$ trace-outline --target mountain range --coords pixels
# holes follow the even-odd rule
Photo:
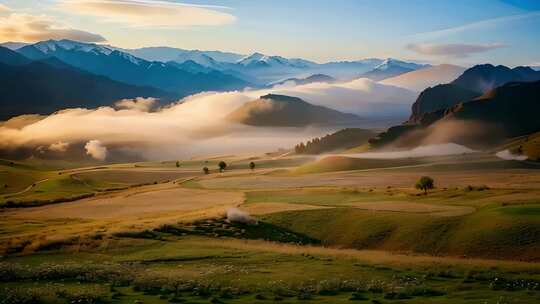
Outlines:
[[[156,97],[171,101],[173,97],[168,93],[155,88],[131,85],[115,81],[105,77],[85,72],[54,59],[48,58],[43,60],[33,61],[7,48],[0,47],[0,80],[2,84],[0,88],[0,120],[4,120],[14,116],[25,114],[48,114],[65,108],[80,107],[92,108],[109,105],[118,100],[126,98],[145,97]]]
[[[203,91],[220,91],[240,89],[251,85],[245,81],[230,75],[214,70],[207,73],[194,73],[180,69],[175,65],[155,61],[151,62],[105,46],[64,40],[57,41],[49,40],[20,48],[16,51],[32,60],[41,60],[47,58],[54,57],[72,66],[91,73],[108,77],[114,80],[130,84],[144,86],[150,86],[184,96]]]

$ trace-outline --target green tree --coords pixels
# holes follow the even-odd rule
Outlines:
[[[254,170],[256,165],[255,164],[254,162],[250,162],[249,165],[250,169],[253,170]]]
[[[434,187],[434,179],[428,176],[422,176],[417,182],[415,186],[416,189],[423,190],[425,195],[429,191],[427,190],[435,188]]]
[[[209,168],[208,167],[204,167],[203,170],[204,174],[209,174],[210,172]]]
[[[227,167],[227,166],[226,162],[222,161],[220,161],[218,165],[219,167],[220,172],[223,172]]]
[[[176,161],[176,167],[179,168],[180,166],[180,162],[178,161]]]

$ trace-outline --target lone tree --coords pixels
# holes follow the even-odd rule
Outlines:
[[[180,166],[180,162],[178,161],[176,161],[176,167],[179,168]]]
[[[435,188],[434,187],[434,179],[428,176],[422,176],[417,182],[415,186],[416,189],[423,190],[425,195],[429,191],[427,190]]]
[[[249,165],[250,169],[253,170],[255,169],[255,163],[254,162],[250,162]]]
[[[227,165],[226,162],[222,161],[220,161],[218,165],[219,167],[220,172],[222,172],[226,169]]]
[[[209,174],[210,172],[209,168],[208,167],[204,167],[203,170],[204,174]]]

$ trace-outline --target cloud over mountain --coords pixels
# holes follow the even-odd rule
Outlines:
[[[443,56],[461,58],[467,57],[471,54],[476,53],[480,53],[485,52],[504,47],[507,45],[501,43],[485,44],[425,44],[411,44],[407,45],[407,49],[411,50],[418,53],[425,55],[436,56]]]
[[[350,113],[357,113],[361,116],[378,115],[390,115],[400,111],[406,114],[415,95],[406,90],[378,84],[368,79],[361,79],[346,83],[326,84],[322,83],[297,86],[283,86],[262,90],[252,90],[217,93],[211,92],[196,94],[185,98],[179,102],[152,112],[145,111],[153,102],[147,99],[124,100],[117,104],[117,108],[105,107],[94,109],[84,109],[78,108],[62,110],[44,118],[13,127],[8,123],[0,126],[0,150],[21,148],[32,149],[60,142],[69,144],[68,149],[95,140],[100,142],[99,147],[107,148],[108,154],[121,150],[135,151],[150,158],[184,155],[196,155],[212,153],[259,152],[282,147],[289,147],[308,137],[321,136],[321,129],[310,127],[294,128],[254,127],[229,122],[225,119],[227,115],[248,102],[270,93],[283,94],[303,98],[307,102]]]
[[[58,8],[66,12],[99,17],[106,22],[117,23],[132,27],[157,28],[181,28],[193,26],[214,26],[228,24],[235,22],[236,17],[228,13],[222,11],[226,7],[187,4],[164,1],[132,0],[121,0],[117,1],[103,0],[63,0],[58,4]]]
[[[103,42],[107,40],[101,35],[81,30],[74,29],[59,22],[53,18],[45,15],[34,15],[16,12],[3,5],[0,8],[0,40],[7,41],[33,42],[51,39],[70,39],[85,42]]]

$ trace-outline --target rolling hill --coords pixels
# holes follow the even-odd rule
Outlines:
[[[295,146],[295,153],[300,154],[317,154],[342,150],[353,148],[366,143],[369,138],[377,134],[372,130],[353,128],[346,128],[324,136],[311,139],[304,144],[303,142]]]
[[[268,94],[257,99],[246,103],[228,115],[227,120],[238,123],[255,126],[290,127],[300,127],[315,124],[343,123],[356,121],[360,118],[356,115],[344,113],[321,106],[316,106],[306,102],[299,98],[282,95]]]
[[[409,72],[395,77],[384,79],[381,83],[383,84],[396,86],[419,92],[427,88],[442,84],[448,83],[452,81],[462,74],[465,70],[465,68],[459,66],[447,64],[441,64]]]

